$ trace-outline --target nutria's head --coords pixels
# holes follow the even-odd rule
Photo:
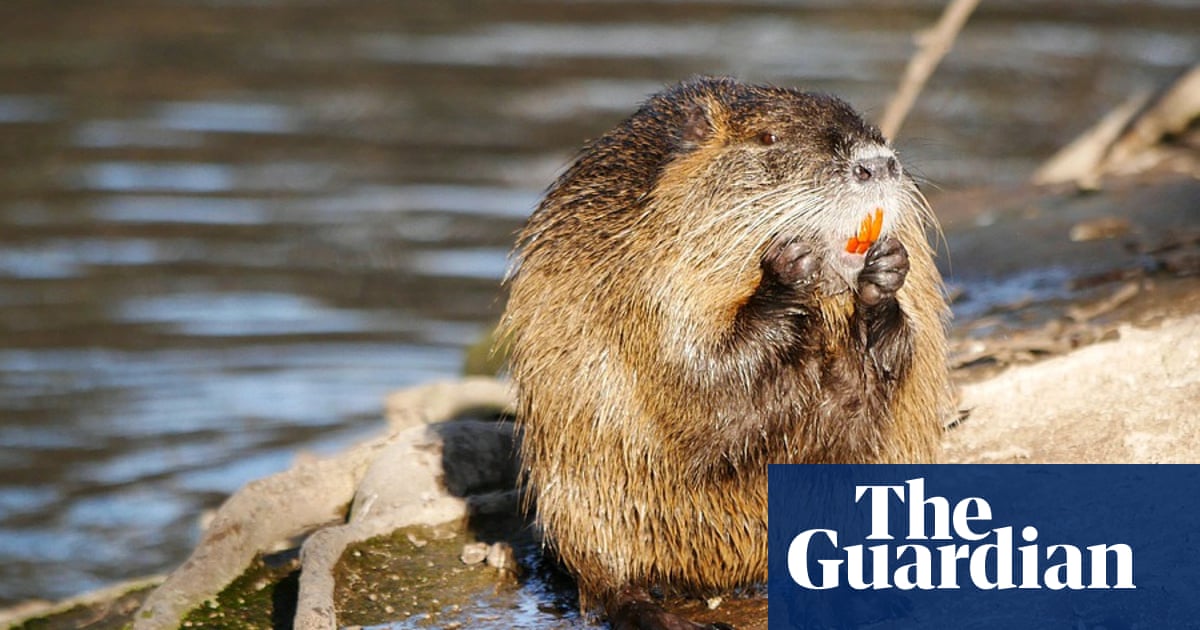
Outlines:
[[[637,128],[638,118],[652,112],[655,122],[664,121],[658,108],[670,112],[666,130],[675,131],[658,179],[651,186],[648,204],[679,211],[679,217],[662,211],[646,218],[653,229],[679,230],[685,241],[720,244],[719,256],[725,264],[756,262],[775,235],[798,236],[815,244],[825,244],[828,264],[846,281],[844,285],[827,287],[832,292],[848,291],[863,263],[862,251],[847,251],[847,243],[857,238],[862,222],[881,208],[881,234],[893,232],[903,224],[921,225],[927,218],[927,206],[879,130],[865,123],[848,104],[832,96],[774,87],[749,86],[721,80],[687,84],[650,102],[630,123]]]
[[[654,303],[649,310],[674,313],[668,333],[683,340],[705,333],[705,322],[726,323],[760,280],[760,262],[769,244],[777,237],[800,237],[819,248],[831,272],[823,291],[832,296],[851,292],[865,257],[846,248],[877,209],[882,209],[880,233],[895,234],[908,245],[925,240],[924,227],[933,222],[926,203],[879,131],[862,120],[848,104],[832,96],[776,87],[747,85],[728,79],[697,79],[654,96],[618,127],[590,144],[550,190],[522,235],[513,288],[519,293],[521,276],[558,275],[561,265],[597,270],[590,285],[586,274],[573,274],[572,282],[589,284],[600,304],[644,294]]]

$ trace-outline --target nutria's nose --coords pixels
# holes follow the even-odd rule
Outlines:
[[[867,182],[873,180],[881,181],[897,177],[899,173],[899,166],[894,156],[879,156],[857,160],[852,167],[851,171],[855,179],[860,182]]]

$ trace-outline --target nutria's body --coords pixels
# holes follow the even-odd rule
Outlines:
[[[538,521],[548,542],[578,579],[582,606],[615,608],[653,584],[705,595],[765,580],[767,573],[767,463],[934,461],[949,401],[944,346],[945,300],[925,232],[934,219],[882,137],[839,99],[780,88],[749,86],[727,79],[699,79],[658,94],[618,127],[590,144],[549,191],[520,237],[505,322],[512,344],[511,371],[517,388],[526,482],[536,497]],[[876,206],[885,209],[882,235],[865,255],[846,254],[846,240]]]

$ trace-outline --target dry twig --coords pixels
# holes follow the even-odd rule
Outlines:
[[[919,50],[909,62],[899,88],[890,101],[881,120],[880,128],[885,137],[891,138],[895,137],[920,92],[940,61],[950,49],[960,30],[978,3],[978,0],[952,0],[947,6],[938,22],[933,29],[918,36]]]

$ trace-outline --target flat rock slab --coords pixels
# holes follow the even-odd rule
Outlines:
[[[946,461],[964,463],[1189,463],[1200,460],[1200,314],[1167,321],[1155,330],[1121,326],[1119,339],[1094,344],[1071,353],[1004,372],[988,380],[963,387],[961,405],[971,411],[968,419],[947,435]]]

